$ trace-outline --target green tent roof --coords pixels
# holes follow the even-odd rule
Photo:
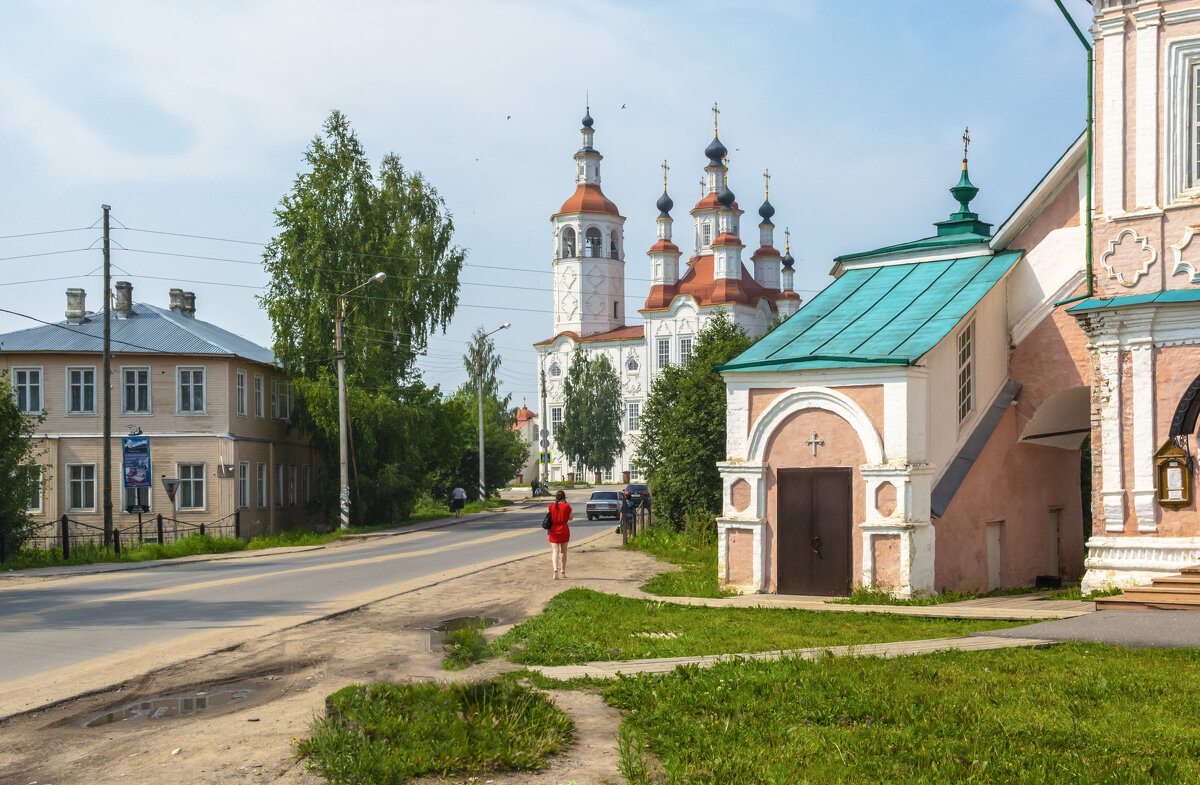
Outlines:
[[[717,369],[723,372],[762,370],[796,370],[913,364],[942,340],[1011,268],[1024,252],[1012,251],[998,254],[852,269],[845,272],[792,317],[733,360]]]
[[[1154,292],[1146,294],[1118,296],[1109,298],[1097,298],[1087,299],[1067,309],[1071,313],[1093,310],[1118,308],[1153,303],[1168,303],[1191,302],[1200,300],[1200,290],[1192,289],[1181,289]]]

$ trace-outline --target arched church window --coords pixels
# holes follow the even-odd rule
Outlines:
[[[619,258],[618,249],[618,240],[617,231],[612,231],[610,239],[610,250],[609,257],[615,259]]]
[[[557,362],[552,362],[549,369],[551,377],[557,377],[561,375],[561,369]]]
[[[639,367],[638,362],[635,357],[631,356],[627,360],[625,364],[626,369],[630,372],[634,372],[638,371]]]
[[[709,223],[705,222],[702,226],[701,230],[702,240],[702,246],[706,247],[711,244],[711,227]]]
[[[561,256],[565,258],[575,257],[576,237],[574,229],[570,227],[566,227],[563,231],[561,236],[562,240],[561,245]]]
[[[592,227],[587,230],[585,234],[585,256],[589,257],[598,258],[602,256],[603,242],[601,233],[599,229]]]

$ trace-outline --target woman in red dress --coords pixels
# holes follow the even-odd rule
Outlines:
[[[556,493],[555,502],[548,507],[551,517],[551,526],[548,533],[554,572],[553,579],[557,580],[566,578],[565,568],[570,534],[569,523],[572,519],[572,508],[566,502],[566,496],[564,491],[560,490]]]

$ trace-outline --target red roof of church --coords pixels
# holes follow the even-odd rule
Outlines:
[[[691,212],[698,210],[713,209],[720,207],[717,194],[716,192],[711,192],[704,197],[697,203]],[[738,210],[738,203],[735,201],[731,204],[731,209]]]
[[[581,212],[603,213],[619,216],[619,212],[615,204],[606,197],[598,184],[589,184],[585,183],[578,185],[575,193],[564,202],[557,214],[561,214]]]
[[[537,418],[537,414],[530,410],[523,404],[522,408],[518,410],[515,416],[515,424],[518,426],[529,420]]]
[[[677,284],[652,286],[642,311],[667,310],[676,296],[691,296],[699,306],[739,303],[754,307],[761,299],[766,299],[774,310],[776,300],[785,298],[780,292],[765,288],[756,282],[743,264],[741,271],[741,279],[733,280],[729,279],[715,280],[713,272],[713,255],[703,255],[696,259]]]
[[[648,253],[653,253],[662,251],[679,252],[681,251],[674,243],[669,240],[664,239],[660,239],[649,249]]]
[[[737,236],[727,232],[723,232],[715,238],[711,245],[716,246],[735,245],[742,246],[741,240]]]
[[[609,331],[581,336],[573,331],[565,331],[545,340],[537,342],[534,346],[549,345],[560,337],[568,337],[577,343],[609,341],[640,340],[644,335],[644,326],[623,326]]]
[[[768,256],[775,257],[780,257],[781,255],[778,250],[771,246],[765,245],[759,248],[752,254],[751,258]]]

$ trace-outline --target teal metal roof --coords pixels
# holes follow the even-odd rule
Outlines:
[[[797,370],[913,364],[942,340],[1009,270],[1023,254],[1023,250],[997,254],[854,269],[845,272],[794,315],[733,360],[716,369],[725,372],[760,370]]]
[[[842,255],[834,258],[834,262],[894,254],[907,251],[924,250],[976,243],[982,246],[990,240],[990,235],[971,233],[933,236],[905,243],[884,247],[863,252]]]
[[[1130,295],[1107,298],[1094,298],[1085,300],[1067,309],[1069,313],[1092,310],[1119,308],[1150,303],[1175,303],[1200,301],[1200,289],[1177,289],[1138,295]]]

